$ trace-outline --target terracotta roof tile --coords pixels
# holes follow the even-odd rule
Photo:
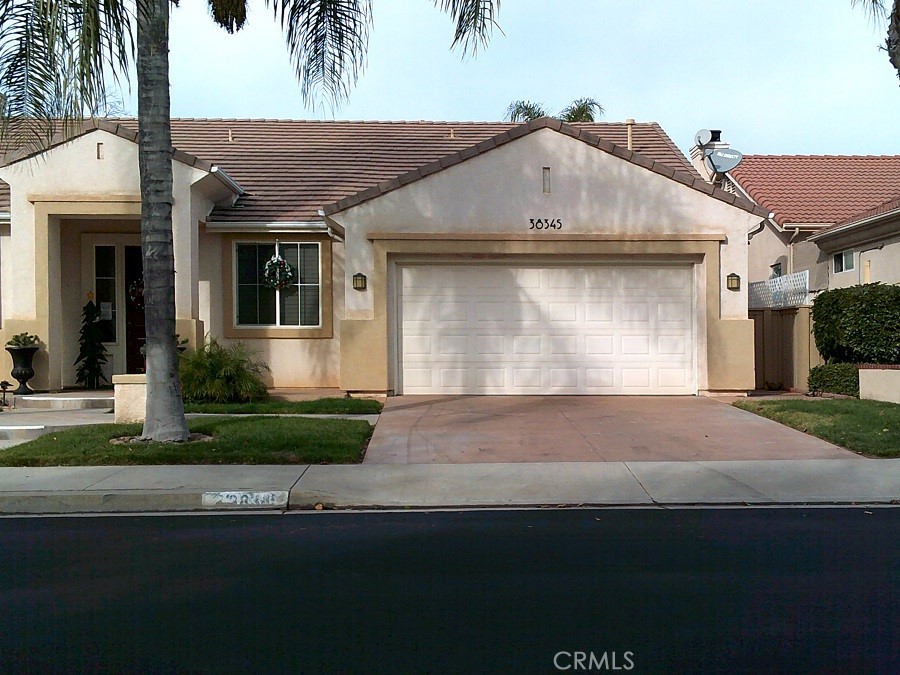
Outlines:
[[[842,156],[748,155],[730,174],[752,198],[762,206],[775,214],[775,220],[780,225],[787,223],[840,223],[897,196],[900,192],[900,156]]]
[[[489,148],[529,132],[524,125],[502,122],[441,122],[419,121],[381,122],[238,119],[177,119],[172,119],[172,140],[180,160],[206,167],[217,164],[246,191],[233,208],[217,208],[209,219],[220,222],[276,222],[317,220],[321,208],[394,179],[429,165],[430,172],[477,154],[476,145]],[[634,152],[656,163],[658,172],[673,176],[683,172],[697,178],[695,170],[657,123],[636,123],[633,128]],[[570,125],[588,134],[598,148],[627,155],[627,126],[623,123],[600,122]],[[105,120],[100,126],[126,138],[135,139],[137,119]],[[0,212],[9,205],[8,187],[0,181]],[[554,128],[563,128],[557,120]]]

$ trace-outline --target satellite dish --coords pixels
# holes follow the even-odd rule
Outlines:
[[[695,144],[700,147],[703,147],[710,143],[712,139],[712,132],[707,129],[702,129],[695,134]]]
[[[731,149],[717,149],[710,152],[706,155],[706,160],[711,170],[717,173],[724,173],[732,170],[742,161],[743,155],[738,151]]]

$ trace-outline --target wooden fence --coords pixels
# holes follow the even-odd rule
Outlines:
[[[810,307],[803,306],[781,309],[749,309],[749,317],[754,320],[755,340],[756,389],[783,389],[806,392],[809,368],[824,362],[817,351],[811,331],[812,323]]]

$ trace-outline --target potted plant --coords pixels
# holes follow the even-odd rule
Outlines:
[[[34,375],[33,362],[34,354],[40,349],[40,337],[25,332],[14,335],[6,344],[6,349],[10,354],[13,360],[13,368],[11,372],[12,377],[19,382],[19,386],[13,393],[17,395],[25,395],[35,393],[26,384]]]

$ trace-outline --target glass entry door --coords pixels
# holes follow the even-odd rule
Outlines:
[[[82,289],[85,302],[90,293],[100,311],[100,320],[104,344],[108,352],[109,364],[103,371],[110,381],[113,374],[135,374],[145,372],[144,356],[141,351],[145,340],[144,295],[140,236],[136,234],[90,234],[82,235]]]

